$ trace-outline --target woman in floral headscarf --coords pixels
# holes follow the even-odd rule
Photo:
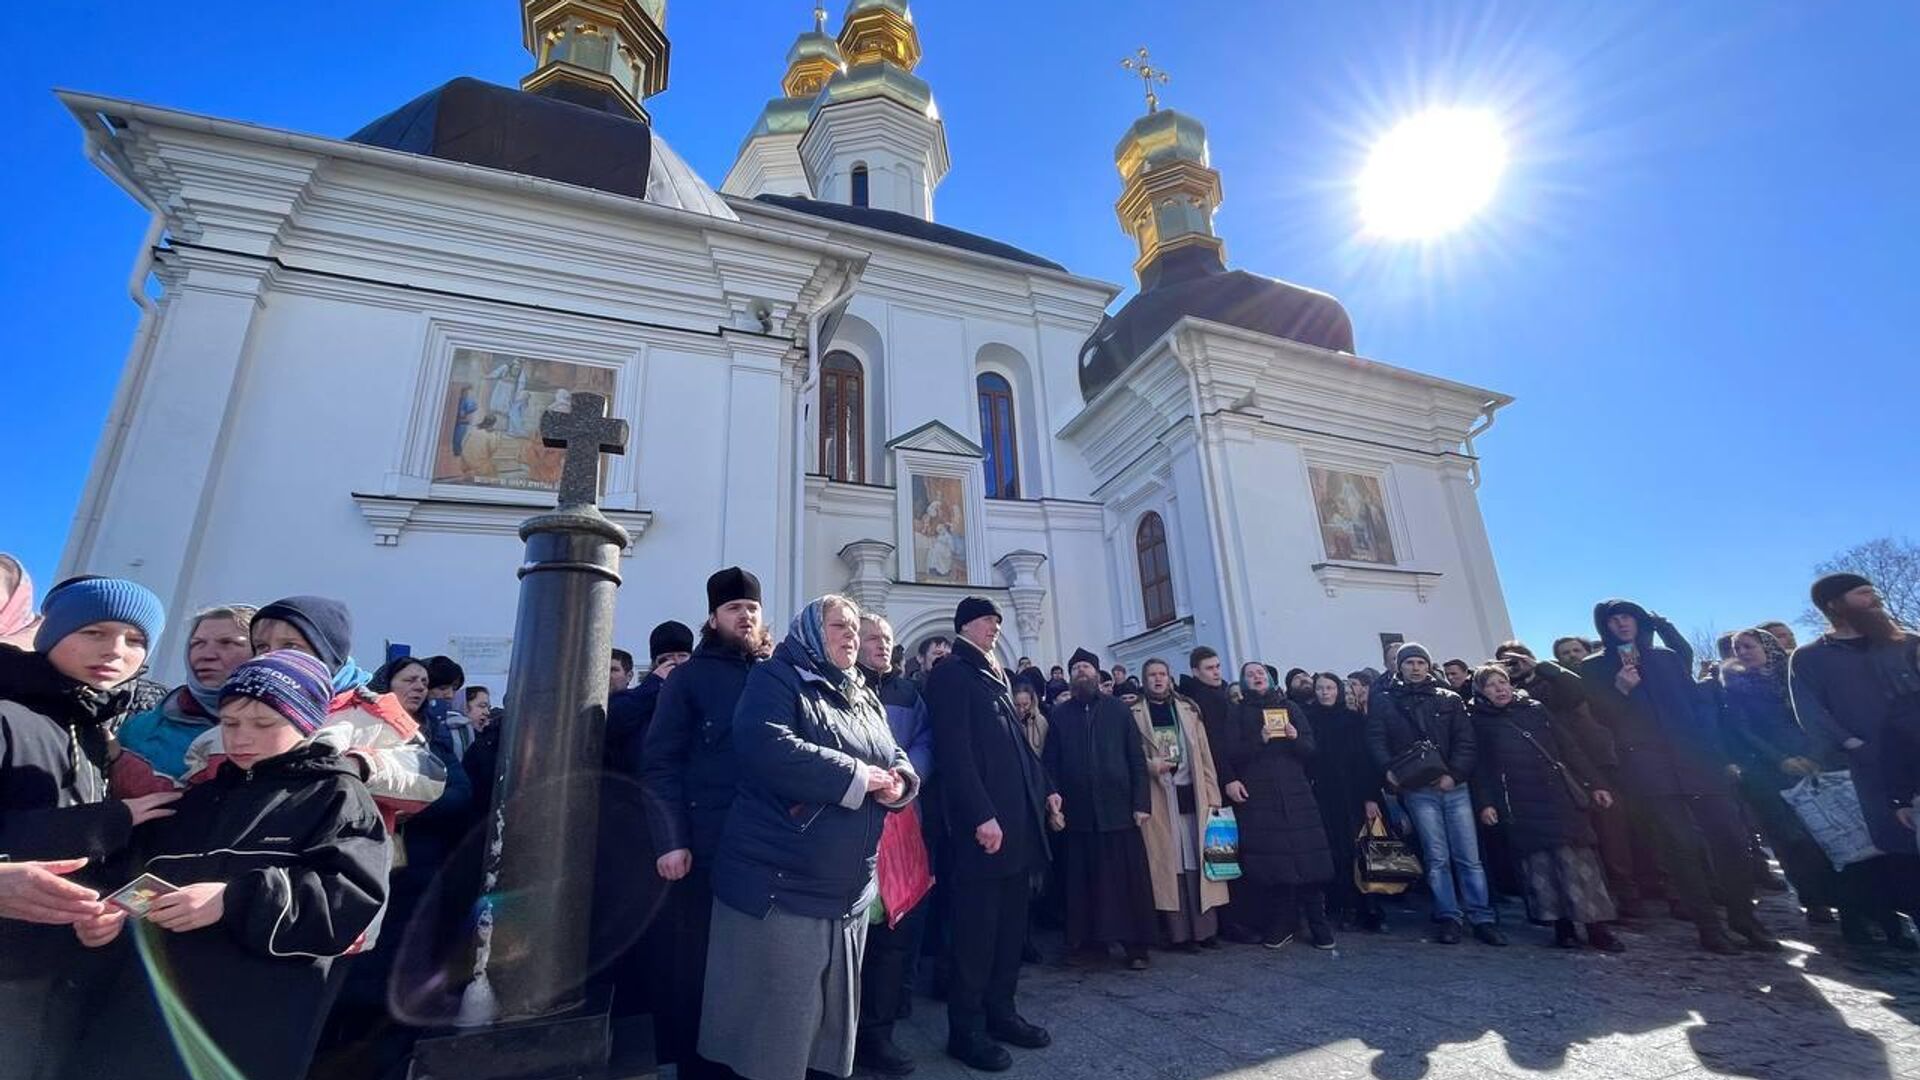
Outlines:
[[[741,773],[738,795],[728,815],[712,873],[714,899],[699,1054],[753,1080],[802,1080],[809,1069],[844,1077],[852,1071],[858,1023],[856,1004],[869,909],[877,895],[875,863],[885,815],[909,804],[921,781],[893,737],[879,702],[857,672],[860,611],[845,597],[828,595],[802,610],[769,661],[753,667],[735,710],[732,735]]]
[[[1720,676],[1726,693],[1723,732],[1730,758],[1740,771],[1738,787],[1768,845],[1777,856],[1811,922],[1828,922],[1839,908],[1844,938],[1853,945],[1875,945],[1870,923],[1880,922],[1890,944],[1905,950],[1920,950],[1892,912],[1869,900],[1874,891],[1869,878],[1878,871],[1873,859],[1838,872],[1780,793],[1823,769],[1813,755],[1812,741],[1798,723],[1788,696],[1788,653],[1770,632],[1755,627],[1733,634],[1734,661],[1723,666]]]
[[[32,580],[18,559],[10,554],[0,553],[0,644],[11,645],[30,651],[40,620],[34,609],[35,592]]]

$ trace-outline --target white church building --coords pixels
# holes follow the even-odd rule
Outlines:
[[[704,618],[705,575],[733,563],[759,574],[776,629],[808,598],[834,590],[888,615],[905,645],[950,629],[959,598],[986,594],[1006,612],[1004,657],[1059,663],[1079,645],[1130,665],[1210,643],[1228,658],[1343,670],[1379,661],[1382,640],[1419,639],[1445,655],[1486,656],[1511,630],[1477,497],[1476,439],[1510,397],[1358,356],[1347,314],[1331,296],[1228,267],[1212,221],[1223,192],[1198,121],[1154,105],[1119,140],[1119,221],[1139,242],[1138,292],[1115,308],[1121,286],[935,220],[936,191],[949,169],[946,133],[930,87],[913,73],[923,48],[905,0],[852,0],[837,37],[818,26],[792,46],[781,90],[753,124],[718,192],[668,147],[643,102],[668,84],[666,0],[527,0],[523,29],[536,66],[518,90],[461,78],[339,140],[78,93],[62,94],[98,167],[152,214],[131,292],[143,312],[64,554],[62,571],[128,575],[153,587],[173,611],[308,592],[339,597],[355,612],[357,654],[371,666],[390,642],[462,659],[473,682],[503,682],[517,597],[518,523],[553,500],[560,455],[538,441],[538,416],[580,392],[602,393],[633,431],[626,455],[607,459],[602,507],[630,531],[615,639],[640,653],[655,622]],[[161,678],[177,677],[184,626],[176,619],[156,653]]]

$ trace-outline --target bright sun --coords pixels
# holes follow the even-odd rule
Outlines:
[[[1359,180],[1359,205],[1366,233],[1392,239],[1429,239],[1448,233],[1472,220],[1493,198],[1507,163],[1507,144],[1499,122],[1488,111],[1462,108],[1436,108],[1414,115],[1395,126],[1374,147]]]

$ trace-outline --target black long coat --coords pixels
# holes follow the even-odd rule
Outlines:
[[[1199,709],[1213,755],[1218,782],[1223,789],[1237,779],[1231,754],[1226,751],[1232,744],[1232,714],[1235,707],[1227,685],[1211,686],[1190,675],[1184,675],[1178,682],[1179,693],[1193,700]]]
[[[1043,761],[1062,798],[1067,831],[1076,833],[1111,832],[1137,828],[1132,814],[1151,812],[1151,787],[1142,740],[1130,708],[1113,696],[1097,695],[1090,701],[1071,700],[1053,710]]]
[[[1012,705],[1010,683],[977,649],[963,639],[955,643],[954,652],[933,671],[922,688],[934,728],[934,757],[939,783],[939,797],[951,837],[951,866],[947,876],[957,880],[996,879],[1044,871],[1051,858],[1046,832],[1045,801],[1052,788]],[[977,826],[996,819],[1004,835],[999,852],[989,856],[974,838]]]
[[[651,832],[659,851],[691,850],[696,862],[711,866],[729,810],[736,795],[740,772],[732,741],[734,712],[756,658],[746,655],[717,637],[703,641],[688,660],[677,668],[663,689],[643,742],[642,783]]]
[[[1476,727],[1479,761],[1471,786],[1476,810],[1495,807],[1508,828],[1509,845],[1516,858],[1563,846],[1592,847],[1598,843],[1589,813],[1577,808],[1566,785],[1545,755],[1558,760],[1589,792],[1600,784],[1599,774],[1578,739],[1571,736],[1541,703],[1519,692],[1507,707],[1498,707],[1477,694],[1468,707]],[[1544,756],[1529,743],[1522,730],[1545,750]]]
[[[1333,867],[1322,819],[1305,766],[1314,754],[1316,745],[1312,725],[1302,710],[1288,702],[1282,694],[1270,691],[1262,697],[1243,700],[1230,714],[1232,756],[1238,780],[1246,786],[1248,799],[1234,807],[1240,833],[1240,863],[1246,878],[1257,884],[1317,884],[1332,880]],[[1297,738],[1263,740],[1264,711],[1270,709],[1288,709]]]
[[[1315,751],[1306,768],[1338,865],[1350,861],[1353,843],[1365,819],[1365,803],[1382,801],[1381,776],[1373,766],[1366,742],[1366,717],[1342,704],[1329,707],[1314,703],[1302,708],[1314,733]]]

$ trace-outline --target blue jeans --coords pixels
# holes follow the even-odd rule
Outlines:
[[[1402,793],[1402,799],[1415,824],[1433,902],[1433,919],[1461,922],[1463,898],[1466,921],[1474,925],[1493,924],[1496,916],[1490,904],[1487,878],[1480,861],[1472,802],[1468,785],[1461,782],[1448,792],[1433,787]]]

